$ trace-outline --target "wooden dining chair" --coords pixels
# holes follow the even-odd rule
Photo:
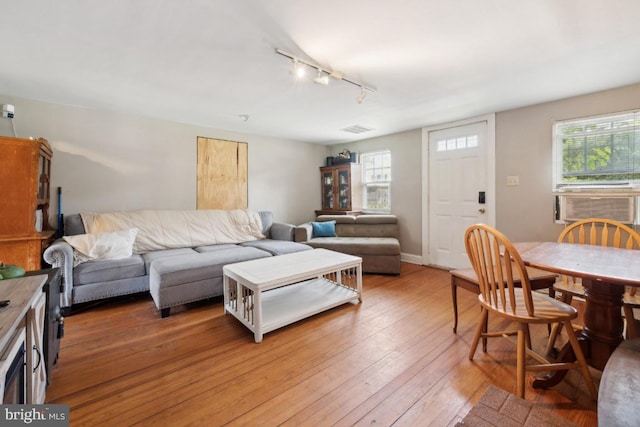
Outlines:
[[[636,231],[624,224],[614,220],[598,218],[591,218],[574,222],[567,226],[560,234],[557,241],[562,243],[583,244],[632,249],[640,249],[640,236]],[[560,299],[567,304],[571,304],[573,297],[584,297],[584,288],[578,278],[562,275],[553,287],[560,295]],[[640,298],[635,297],[635,288],[630,287],[625,295],[625,303],[623,307],[627,324],[627,337],[637,337],[637,330],[632,308],[640,305]],[[552,329],[545,354],[551,354],[557,338],[562,328],[562,324],[556,324]],[[633,295],[628,294],[633,291]]]
[[[561,323],[572,333],[571,321],[577,317],[577,310],[571,306],[541,293],[531,291],[531,286],[527,271],[519,253],[507,237],[493,227],[483,224],[477,224],[468,228],[465,233],[465,245],[467,254],[478,278],[480,289],[479,301],[481,306],[481,316],[476,329],[468,357],[472,361],[480,339],[485,338],[517,336],[516,345],[516,372],[517,396],[524,398],[525,371],[552,371],[578,368],[582,371],[591,394],[597,399],[597,392],[584,355],[575,334],[568,332],[569,340],[577,360],[572,363],[552,362],[530,348],[529,325]],[[508,319],[516,323],[516,329],[500,331],[484,331],[489,313]],[[526,364],[527,355],[536,360],[539,364]],[[520,287],[516,287],[514,276],[520,278]],[[505,268],[500,268],[502,254]]]
[[[478,279],[473,268],[467,268],[463,269],[455,269],[450,271],[450,282],[454,315],[454,320],[453,333],[457,333],[458,319],[457,289],[460,287],[476,294],[480,293],[479,288]],[[540,290],[547,289],[548,294],[551,298],[555,296],[555,291],[553,287],[558,277],[558,274],[530,267],[526,267],[532,290]],[[520,281],[519,277],[514,277],[516,286],[520,286]]]

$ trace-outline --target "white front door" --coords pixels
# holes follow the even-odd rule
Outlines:
[[[492,144],[488,144],[489,126],[493,126],[493,120],[481,120],[467,124],[432,130],[426,129],[426,144],[428,151],[428,171],[426,175],[428,184],[424,187],[428,188],[428,235],[423,244],[423,259],[425,246],[427,245],[427,264],[447,268],[465,268],[470,266],[464,246],[464,232],[468,226],[480,222],[493,225],[495,221],[494,209],[495,203],[493,161],[493,132],[489,132]]]

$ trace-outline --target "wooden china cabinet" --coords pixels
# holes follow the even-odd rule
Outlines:
[[[333,214],[358,215],[362,210],[362,179],[361,164],[357,163],[345,163],[336,165],[320,167],[321,177],[322,210],[315,210],[316,215]]]
[[[50,191],[50,178],[52,150],[46,139],[32,139],[0,137],[0,263],[21,265],[27,271],[42,269],[42,252],[53,239],[55,232],[48,223]]]

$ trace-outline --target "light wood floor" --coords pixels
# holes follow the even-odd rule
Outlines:
[[[450,426],[461,420],[490,384],[515,393],[515,346],[503,339],[489,340],[489,353],[477,352],[474,362],[466,358],[479,312],[475,295],[459,290],[460,323],[457,335],[452,333],[453,320],[448,272],[404,263],[400,277],[365,275],[362,305],[348,304],[265,335],[262,344],[254,343],[252,334],[233,317],[224,314],[221,299],[172,311],[170,318],[161,319],[149,296],[114,302],[76,313],[66,319],[66,334],[62,342],[59,360],[52,371],[52,383],[47,392],[47,402],[71,405],[71,426],[126,425],[181,426],[186,425],[337,426]],[[596,403],[591,400],[579,372],[572,372],[553,390],[535,390],[527,385],[526,398],[580,425],[597,426]],[[535,348],[543,347],[547,328],[533,329]]]

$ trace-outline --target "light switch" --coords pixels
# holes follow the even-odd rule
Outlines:
[[[510,186],[518,186],[519,184],[519,176],[507,176],[507,185]]]

